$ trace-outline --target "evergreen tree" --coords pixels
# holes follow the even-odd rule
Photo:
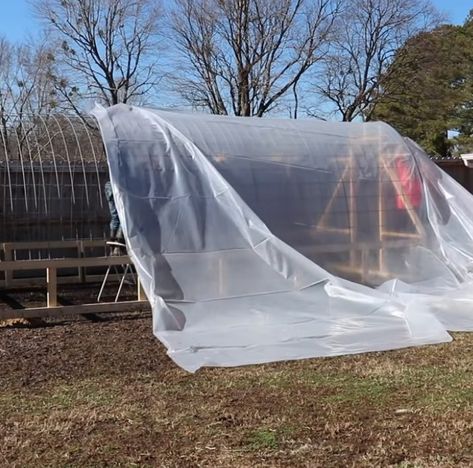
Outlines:
[[[403,134],[418,142],[433,155],[446,156],[460,152],[473,143],[473,97],[472,93],[473,79],[473,24],[469,19],[464,26],[443,25],[432,31],[422,33],[411,39],[398,51],[385,80],[381,98],[374,112],[375,118],[388,122]],[[458,138],[448,139],[448,131],[459,131]]]

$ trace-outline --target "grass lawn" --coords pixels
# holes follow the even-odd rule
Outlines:
[[[438,467],[473,466],[473,334],[456,334],[454,343],[399,351],[226,369],[204,369],[193,375],[183,372],[167,358],[163,346],[151,335],[151,320],[147,317],[95,322],[79,321],[43,328],[0,328],[0,466],[119,466],[208,467],[299,466],[315,467],[348,466]]]

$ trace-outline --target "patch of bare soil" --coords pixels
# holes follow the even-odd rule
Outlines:
[[[341,466],[396,466],[400,467],[471,466],[473,462],[473,334],[458,334],[454,343],[392,352],[227,369],[204,369],[193,375],[180,370],[167,358],[164,347],[152,336],[150,315],[138,314],[111,318],[94,322],[84,320],[56,323],[40,328],[0,328],[0,466],[155,466],[176,467],[207,466]]]

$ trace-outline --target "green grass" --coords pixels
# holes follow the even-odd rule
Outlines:
[[[164,466],[169,467],[216,466],[388,466],[399,468],[473,466],[473,334],[463,334],[449,346],[435,346],[389,352],[224,369],[205,369],[192,375],[181,371],[164,357],[156,367],[134,367],[134,361],[125,367],[122,374],[108,373],[106,364],[90,373],[85,362],[79,372],[66,378],[54,376],[33,385],[22,385],[23,374],[0,389],[0,466]],[[94,362],[119,357],[105,350]],[[139,350],[138,336],[133,348]]]
[[[0,413],[5,413],[11,411],[40,415],[49,413],[53,410],[68,410],[75,409],[79,407],[96,408],[104,408],[112,406],[117,400],[119,393],[119,389],[112,382],[102,382],[95,380],[86,379],[81,381],[76,381],[68,384],[61,383],[48,389],[46,392],[35,393],[30,391],[26,392],[4,392],[0,393]]]
[[[250,433],[246,442],[247,447],[252,450],[274,450],[278,448],[278,436],[276,431],[268,429],[259,429]]]
[[[415,406],[437,411],[443,411],[448,407],[453,408],[458,405],[472,406],[473,402],[473,383],[472,374],[469,369],[429,366],[420,366],[399,367],[394,374],[388,371],[384,374],[376,370],[372,376],[367,368],[366,375],[359,376],[357,372],[323,372],[319,370],[310,370],[304,369],[300,372],[294,373],[287,373],[281,372],[262,377],[263,386],[272,389],[284,390],[298,385],[314,389],[314,396],[327,403],[336,403],[350,405],[358,405],[362,403],[378,406],[386,406],[399,399],[399,395],[408,393]]]

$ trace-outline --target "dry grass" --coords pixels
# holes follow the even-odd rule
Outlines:
[[[453,344],[382,353],[227,369],[206,369],[194,375],[186,374],[171,363],[158,343],[151,335],[148,318],[92,324],[79,322],[43,329],[0,329],[0,377],[3,383],[0,393],[0,466],[213,466],[325,466],[364,466],[427,467],[471,466],[473,462],[473,334],[457,334]]]

